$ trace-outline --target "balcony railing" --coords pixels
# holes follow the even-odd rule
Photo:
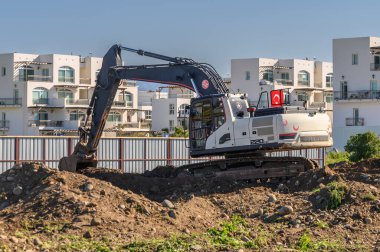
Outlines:
[[[52,82],[52,76],[38,75],[24,75],[26,76],[21,75],[15,77],[15,81],[25,82],[28,81],[45,82]]]
[[[59,77],[58,80],[58,82],[70,83],[74,83],[74,79],[75,81],[74,77]]]
[[[63,121],[44,120],[43,120],[32,120],[28,121],[28,126],[31,127],[38,127],[42,126],[47,127],[63,127]]]
[[[21,106],[22,104],[22,98],[0,98],[0,107],[5,106]]]
[[[9,129],[9,127],[10,121],[8,120],[1,120],[0,123],[0,129],[4,130],[5,128],[5,130]]]
[[[168,97],[171,98],[186,98],[190,99],[194,97],[194,95],[192,94],[169,94]]]
[[[356,117],[352,118],[346,118],[346,126],[364,126],[364,118],[358,118],[360,117],[355,118]]]
[[[89,105],[90,101],[89,99],[76,99],[78,100],[71,99],[67,99],[66,97],[65,102],[65,104],[68,105]]]
[[[298,80],[298,85],[303,86],[310,86],[310,81],[306,80]]]
[[[314,108],[322,108],[320,107],[324,108],[326,107],[326,103],[324,102],[314,102],[310,103],[309,107]]]
[[[284,79],[277,79],[274,81],[278,84],[286,86],[291,86],[293,85],[293,81],[292,80]]]
[[[378,63],[371,63],[370,66],[370,70],[373,71],[380,71],[380,64]]]
[[[49,105],[49,98],[36,98],[38,99],[33,99],[32,102],[34,104],[38,104],[36,105],[41,104],[47,105],[48,103]]]
[[[113,106],[118,107],[133,107],[133,101],[114,101],[113,104]]]
[[[380,91],[366,90],[361,90],[357,91],[346,91],[348,92],[342,91],[335,91],[334,94],[334,99],[337,100],[365,100],[380,99]]]

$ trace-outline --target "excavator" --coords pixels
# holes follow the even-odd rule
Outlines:
[[[302,157],[271,157],[267,153],[282,150],[292,150],[333,146],[331,123],[328,115],[321,109],[308,109],[304,107],[290,106],[288,100],[289,95],[287,90],[276,90],[261,92],[259,101],[256,106],[249,107],[247,94],[230,92],[220,76],[212,66],[206,63],[200,63],[188,58],[170,57],[142,50],[138,50],[118,45],[113,45],[103,58],[102,66],[98,76],[96,86],[87,110],[84,126],[79,127],[79,141],[70,156],[62,158],[59,163],[59,170],[76,171],[89,167],[97,167],[96,151],[110,110],[118,88],[122,80],[131,80],[174,85],[188,88],[196,93],[197,97],[191,99],[189,111],[189,148],[191,157],[218,156],[218,159],[185,165],[177,168],[174,176],[186,175],[200,177],[227,177],[233,179],[248,179],[279,178],[296,176],[302,172],[319,166],[315,161]],[[121,50],[161,60],[166,62],[162,64],[142,65],[122,65]]]

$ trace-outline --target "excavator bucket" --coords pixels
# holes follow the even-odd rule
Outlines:
[[[78,157],[77,155],[73,154],[73,155],[66,157],[61,158],[59,162],[59,166],[58,167],[60,171],[63,171],[76,172],[76,171],[84,169],[88,167],[96,167],[97,165],[97,160],[84,160]]]

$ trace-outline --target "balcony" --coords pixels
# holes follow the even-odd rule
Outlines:
[[[55,98],[35,98],[28,102],[28,107],[35,107],[54,108],[64,108],[65,102],[65,100],[60,98],[59,99]]]
[[[276,84],[287,86],[291,86],[293,85],[293,81],[288,79],[277,79],[273,82]]]
[[[364,126],[364,118],[359,118],[360,117],[356,118],[346,118],[346,126]]]
[[[371,63],[370,66],[370,70],[373,71],[380,71],[380,64],[378,63]]]
[[[190,99],[194,97],[194,94],[170,94],[169,93],[168,98],[185,98]]]
[[[27,82],[27,81],[42,82],[52,82],[52,76],[38,75],[28,75],[22,76],[20,75],[15,77],[14,81]]]
[[[133,101],[114,101],[113,104],[114,107],[125,107],[132,108],[133,106]]]
[[[335,91],[334,94],[334,100],[338,101],[341,100],[376,100],[380,99],[380,91],[364,90],[360,90],[358,91],[346,91],[348,92],[340,91]]]
[[[0,123],[0,130],[4,131],[5,130],[9,130],[9,124],[10,124],[9,120],[1,120]]]
[[[63,121],[44,120],[43,120],[29,120],[28,122],[28,126],[31,127],[63,127]]]
[[[65,107],[88,107],[88,106],[90,102],[90,100],[88,99],[76,99],[78,100],[70,99],[66,98],[64,103],[65,105]]]
[[[49,103],[49,98],[39,98],[37,99],[33,99],[32,101],[33,105],[48,105]]]
[[[312,108],[324,108],[326,107],[326,103],[324,102],[314,102],[310,103],[309,107]]]
[[[310,86],[310,82],[307,80],[298,80],[298,85],[301,86]]]
[[[22,98],[0,98],[0,107],[21,107],[22,103]]]

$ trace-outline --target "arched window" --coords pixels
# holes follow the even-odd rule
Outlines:
[[[74,83],[74,69],[70,67],[66,66],[59,68],[58,77],[58,81],[61,82],[65,82]]]
[[[70,114],[70,120],[73,121],[83,121],[85,120],[85,116],[84,112],[75,110],[76,111],[71,111]]]
[[[307,71],[301,70],[303,71],[299,71],[298,76],[298,85],[306,86],[310,86],[310,75]]]
[[[48,90],[44,88],[40,87],[36,88],[35,87],[32,91],[32,100],[33,104],[48,104]]]
[[[273,82],[273,71],[269,69],[267,69],[263,71],[263,80],[264,80],[268,81]]]
[[[178,109],[178,116],[181,117],[187,117],[189,114],[189,105],[187,104],[182,104]]]
[[[328,73],[326,76],[326,87],[332,87],[333,83],[333,73]]]
[[[133,94],[129,92],[125,91],[124,91],[120,93],[119,92],[118,100],[121,101],[125,101],[127,107],[133,107]]]
[[[65,89],[61,89],[63,90],[58,90],[58,98],[63,99],[65,99],[67,103],[72,104],[73,102],[73,92],[71,90]]]
[[[121,117],[120,113],[111,111],[108,116],[107,121],[112,122],[121,122]]]
[[[33,80],[34,78],[34,69],[30,66],[29,66],[24,65],[19,67],[19,81],[26,81]]]

